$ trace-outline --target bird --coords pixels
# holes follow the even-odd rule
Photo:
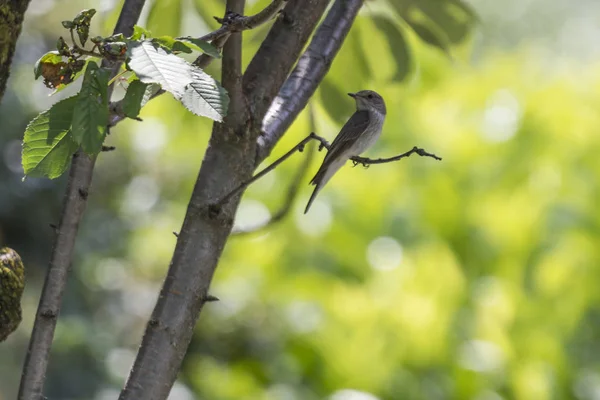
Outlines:
[[[381,133],[386,113],[386,108],[384,100],[377,92],[370,90],[363,90],[355,93],[347,93],[350,97],[354,98],[356,103],[356,111],[345,124],[332,143],[318,171],[310,183],[316,186],[303,213],[307,213],[317,195],[331,178],[350,158],[361,154],[375,144]]]

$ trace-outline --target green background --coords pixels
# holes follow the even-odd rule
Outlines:
[[[592,1],[541,0],[471,1],[480,21],[465,40],[450,48],[450,56],[422,41],[400,21],[394,25],[408,44],[405,48],[380,19],[390,10],[380,1],[367,2],[326,79],[311,102],[317,132],[331,141],[355,107],[345,93],[371,88],[384,96],[388,113],[381,141],[364,155],[385,158],[419,146],[444,158],[442,162],[416,156],[395,163],[342,169],[322,191],[307,216],[302,213],[311,191],[308,174],[301,183],[299,196],[285,220],[258,233],[230,238],[210,290],[222,301],[205,306],[171,399],[303,399],[358,400],[389,399],[600,399],[600,86],[599,3]],[[197,172],[210,134],[211,120],[196,117],[165,95],[143,108],[141,122],[127,120],[111,131],[106,143],[118,149],[99,158],[57,329],[45,391],[49,399],[115,399],[127,376],[170,259]],[[40,81],[33,81],[32,65],[64,33],[59,21],[72,18],[81,8],[98,7],[91,31],[108,35],[118,15],[119,3],[33,0],[19,42],[7,93],[0,107],[0,242],[19,251],[27,267],[23,324],[0,348],[0,399],[14,399],[52,243],[52,224],[58,220],[66,180],[22,179],[20,141],[28,120],[77,88],[52,97]],[[154,35],[200,35],[217,26],[209,17],[222,14],[225,5],[220,0],[161,0],[143,16]],[[248,190],[239,208],[237,227],[253,227],[278,210],[305,154],[298,154]],[[269,158],[281,155],[311,131],[309,112],[303,112]],[[244,59],[247,64],[268,30],[268,25],[245,35]],[[324,153],[315,153],[309,173],[315,173]],[[248,13],[257,12],[267,1],[249,2]],[[219,62],[206,71],[218,78]]]

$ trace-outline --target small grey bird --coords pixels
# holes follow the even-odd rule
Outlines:
[[[355,99],[357,110],[346,123],[332,143],[320,168],[310,183],[316,186],[305,209],[306,214],[317,195],[324,186],[331,178],[351,157],[358,156],[372,146],[380,136],[386,113],[386,108],[383,98],[376,92],[369,90],[365,90],[347,94]]]

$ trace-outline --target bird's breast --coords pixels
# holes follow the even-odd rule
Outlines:
[[[352,156],[357,156],[361,154],[368,149],[374,145],[378,139],[381,133],[385,116],[378,112],[370,112],[370,122],[366,129],[359,139],[357,140],[352,152]]]

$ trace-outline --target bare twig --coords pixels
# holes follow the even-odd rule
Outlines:
[[[302,55],[290,76],[285,82],[281,89],[269,108],[262,123],[263,133],[258,139],[257,165],[265,159],[301,111],[327,73],[332,62],[345,39],[364,0],[336,0],[324,20],[318,28],[307,49]]]
[[[311,132],[311,134],[305,138],[281,157],[255,175],[250,179],[242,183],[229,193],[211,206],[213,212],[218,212],[221,206],[225,204],[233,197],[249,186],[253,183],[273,170],[280,164],[296,152],[302,152],[306,144],[311,140],[315,140],[320,142],[319,151],[324,148],[329,149],[330,145],[326,139]],[[418,147],[413,147],[413,149],[399,155],[390,158],[382,159],[373,159],[361,157],[353,157],[349,159],[357,165],[360,164],[366,167],[371,164],[381,164],[396,161],[408,157],[413,154],[430,157],[440,161],[441,158]]]
[[[252,16],[243,16],[237,13],[228,11],[223,19],[215,17],[215,19],[223,25],[218,29],[200,38],[202,40],[211,42],[213,46],[220,50],[228,39],[231,33],[252,29],[267,22],[276,16],[286,4],[288,0],[274,0],[260,12]],[[213,57],[208,54],[202,54],[193,63],[201,68],[205,68],[207,64],[211,62]]]
[[[38,308],[21,379],[18,400],[24,400],[39,399],[43,398],[43,389],[50,352],[57,320],[60,310],[62,297],[66,284],[68,272],[71,263],[74,246],[79,224],[84,213],[96,158],[90,158],[80,150],[73,157],[63,207],[52,253]],[[115,33],[122,33],[129,37],[133,31],[133,26],[138,19],[144,4],[145,0],[125,0],[119,19],[115,28]],[[117,74],[118,68],[112,70]]]
[[[257,232],[262,231],[283,220],[290,211],[299,191],[300,185],[308,170],[315,152],[315,146],[309,147],[307,155],[304,159],[300,167],[296,173],[287,191],[283,204],[278,211],[273,214],[268,220],[256,226],[242,229],[242,228],[232,230],[232,235],[244,235]]]

